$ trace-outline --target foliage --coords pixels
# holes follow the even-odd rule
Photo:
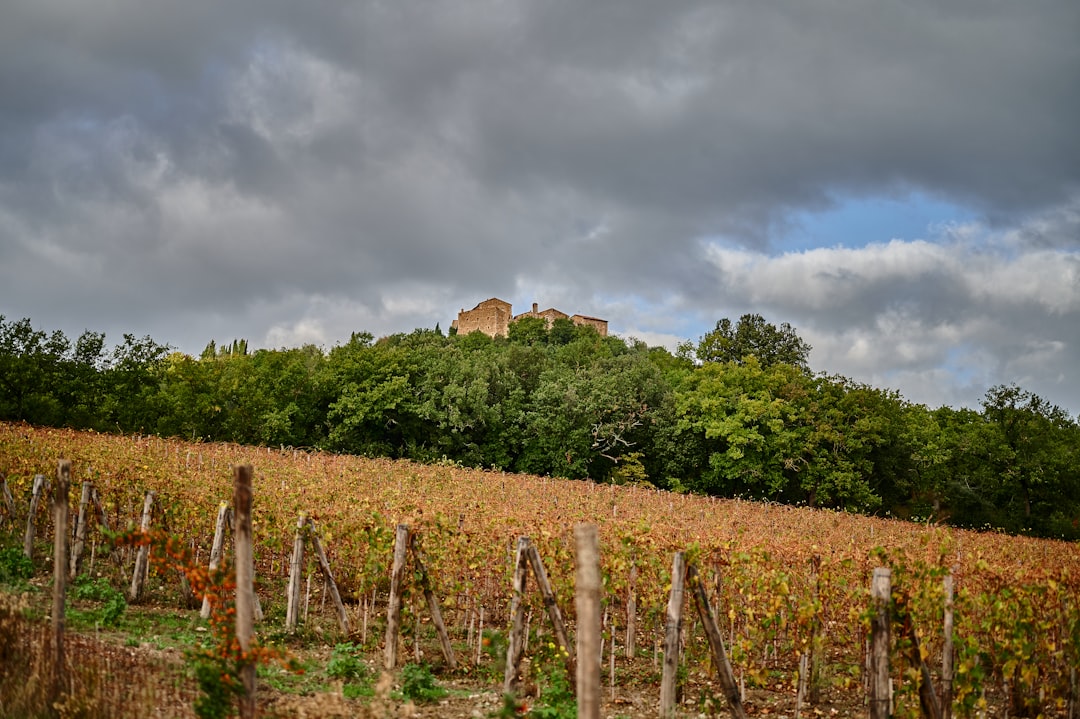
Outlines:
[[[429,667],[425,664],[418,664],[410,663],[403,667],[401,673],[401,693],[407,699],[419,703],[427,703],[439,700],[447,695],[447,690],[439,686]]]
[[[540,668],[536,679],[540,688],[538,700],[527,714],[534,719],[572,719],[577,716],[577,701],[572,687],[566,675],[561,649],[552,642],[548,642],[537,651],[536,661]]]
[[[616,637],[625,625],[621,613],[631,590],[636,594],[639,628],[657,626],[667,603],[672,552],[691,549],[737,671],[749,687],[795,685],[799,656],[811,648],[824,659],[824,689],[857,692],[870,569],[889,565],[932,668],[941,665],[942,572],[950,571],[956,580],[957,706],[976,706],[984,689],[993,705],[1005,680],[1029,699],[1043,689],[1047,705],[1067,697],[1069,669],[1080,664],[1080,558],[1073,544],[853,515],[842,511],[674,494],[632,484],[617,486],[468,469],[446,464],[421,464],[312,452],[110,435],[0,424],[0,458],[16,496],[25,496],[28,480],[62,453],[74,460],[76,475],[89,465],[112,525],[120,527],[137,518],[144,491],[158,491],[156,524],[167,525],[177,538],[152,554],[151,578],[173,573],[190,546],[210,546],[212,509],[228,489],[229,465],[256,462],[256,576],[271,577],[291,548],[297,511],[319,517],[319,530],[342,591],[358,596],[385,589],[395,523],[404,522],[423,537],[427,568],[447,600],[446,612],[508,606],[513,537],[528,535],[535,543],[558,598],[573,596],[574,566],[572,526],[582,520],[598,525],[604,591]],[[483,626],[491,654],[481,657],[479,676],[487,677],[506,657],[505,634],[491,634],[492,613]],[[708,656],[700,631],[687,630],[687,672],[696,677]],[[187,575],[195,591],[223,598],[229,594],[204,569]],[[897,698],[911,709],[911,674],[897,665]],[[528,592],[535,619],[544,610],[537,592]],[[859,397],[862,408],[889,399]],[[793,390],[783,394],[799,407],[799,395]],[[215,650],[217,634],[199,652]],[[928,460],[920,470],[930,474],[936,465]],[[967,415],[951,420],[967,427]],[[130,542],[147,541],[137,532]]]
[[[115,589],[102,577],[91,579],[84,575],[72,586],[72,596],[77,599],[95,601],[101,603],[95,614],[95,621],[107,626],[117,626],[127,608],[127,603],[123,593]]]
[[[33,576],[33,563],[25,556],[20,548],[11,546],[0,548],[0,583],[19,583],[29,579]]]
[[[359,656],[361,648],[352,643],[338,643],[332,651],[330,659],[327,664],[326,673],[330,677],[347,681],[366,681],[370,679],[370,669]]]
[[[86,332],[75,340],[0,316],[0,420],[277,447],[297,447],[509,471],[840,509],[1067,539],[1080,539],[1080,484],[1076,477],[1080,424],[1051,402],[1017,386],[991,388],[979,410],[915,406],[895,393],[833,375],[810,373],[807,363],[810,348],[789,324],[774,325],[755,313],[722,320],[695,346],[686,342],[674,353],[633,340],[601,336],[591,327],[527,317],[513,324],[510,338],[492,338],[477,332],[462,337],[425,329],[378,338],[361,331],[333,348],[251,349],[245,340],[209,344],[198,357],[172,351],[148,337],[125,336],[110,349],[101,333]]]
[[[226,599],[237,591],[234,574],[226,563],[213,572],[195,563],[190,547],[177,537],[161,530],[144,531],[134,530],[112,536],[115,545],[150,546],[152,562],[182,572],[197,597],[208,599],[211,607],[210,621],[211,643],[186,652],[188,663],[200,686],[200,695],[194,703],[195,714],[202,719],[217,719],[232,716],[236,698],[242,695],[241,669],[245,666],[277,661],[289,670],[302,671],[299,665],[280,651],[253,641],[248,650],[243,649],[235,633],[235,607]]]
[[[790,324],[784,323],[778,328],[758,314],[745,314],[733,325],[728,317],[718,321],[714,330],[705,335],[698,344],[697,357],[701,362],[742,363],[749,357],[755,357],[761,366],[766,367],[781,363],[805,369],[811,347],[801,339]]]
[[[222,656],[212,656],[205,653],[193,653],[189,658],[189,662],[201,692],[192,706],[198,719],[223,719],[234,715],[237,698],[243,694],[243,688],[237,666]]]

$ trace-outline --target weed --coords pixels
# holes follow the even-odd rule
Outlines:
[[[72,587],[72,596],[76,599],[86,601],[95,601],[100,603],[99,607],[95,610],[83,613],[87,621],[94,624],[117,627],[127,608],[127,603],[122,592],[115,589],[105,580],[101,577],[91,580],[83,577]]]
[[[428,666],[424,664],[410,664],[404,666],[402,670],[402,686],[401,693],[407,699],[420,703],[427,703],[443,698],[448,694],[447,690],[438,685]]]
[[[536,653],[537,681],[540,691],[536,704],[527,716],[536,719],[574,719],[577,715],[577,701],[565,670],[565,651],[553,642],[541,643]]]
[[[332,651],[331,656],[326,668],[326,674],[331,677],[346,680],[366,680],[370,679],[368,666],[356,655],[360,648],[351,643],[336,644]]]
[[[0,583],[5,584],[21,585],[33,576],[33,563],[22,552],[19,548],[13,546],[0,549]]]
[[[239,670],[235,663],[227,658],[200,653],[188,657],[201,693],[192,706],[198,719],[225,719],[233,715],[235,699],[243,693],[243,686],[239,676]]]

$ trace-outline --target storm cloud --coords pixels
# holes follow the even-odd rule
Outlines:
[[[459,310],[491,296],[605,317],[615,333],[668,344],[699,337],[719,319],[757,311],[773,322],[790,321],[813,346],[812,367],[899,390],[914,401],[971,405],[993,384],[1015,382],[1080,412],[1080,197],[1080,6],[1072,0],[842,3],[828,0],[651,3],[634,0],[296,3],[273,0],[77,3],[48,0],[9,0],[0,23],[0,313],[75,334],[87,329],[145,334],[194,354],[210,339],[248,338],[255,346],[338,343],[360,329],[380,334],[449,324]],[[863,236],[837,231],[797,247],[784,244],[801,219],[876,198],[913,203],[931,197],[964,215],[900,235],[885,222]]]

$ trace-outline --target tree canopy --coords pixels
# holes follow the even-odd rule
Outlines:
[[[745,315],[736,323],[724,319],[698,343],[675,352],[606,336],[568,321],[521,321],[505,339],[422,330],[379,338],[362,331],[328,350],[317,347],[251,351],[245,339],[209,345],[195,358],[149,339],[125,335],[110,351],[102,334],[87,331],[73,342],[61,333],[36,329],[28,319],[9,321],[0,315],[0,419],[107,431],[144,432],[195,439],[300,447],[535,473],[601,482],[638,482],[670,490],[802,504],[1075,539],[1080,537],[1080,429],[1075,418],[1045,399],[1016,386],[993,387],[978,408],[931,408],[906,402],[899,394],[808,369],[808,346],[789,325],[774,326],[758,315]]]

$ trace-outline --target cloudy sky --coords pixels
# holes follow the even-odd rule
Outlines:
[[[891,388],[922,404],[975,406],[990,385],[1015,382],[1076,413],[1080,410],[1080,8],[1076,0],[685,1],[679,0],[397,0],[296,2],[292,0],[0,0],[0,314],[76,336],[85,329],[104,331],[111,343],[128,331],[197,354],[208,341],[243,337],[259,347],[341,343],[356,329],[381,334],[449,324],[457,312],[491,296],[607,318],[613,333],[667,346],[703,335],[721,318],[753,312],[793,325],[811,345],[812,368]]]

